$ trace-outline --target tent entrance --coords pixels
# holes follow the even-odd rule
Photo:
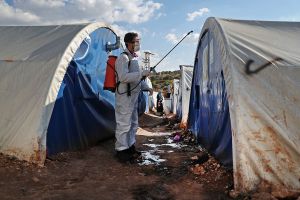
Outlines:
[[[208,30],[201,39],[199,48],[198,49],[195,62],[189,113],[189,127],[196,136],[198,140],[203,146],[226,166],[228,167],[232,167],[232,141],[230,119],[229,109],[224,77],[222,72],[223,64],[221,61],[221,53],[216,42],[215,42],[214,37]]]
[[[113,41],[115,37],[114,33],[110,30],[105,28],[99,28],[88,36],[80,45],[68,67],[58,94],[48,128],[47,139],[47,151],[48,155],[52,155],[62,151],[82,149],[88,146],[96,143],[100,140],[114,136],[115,119],[114,112],[114,94],[108,91],[103,90],[103,85],[107,56],[105,49],[106,41]],[[120,50],[112,53],[118,54]]]

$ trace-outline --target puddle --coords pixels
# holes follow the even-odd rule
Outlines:
[[[165,159],[161,159],[160,156],[155,154],[172,153],[175,151],[171,150],[162,150],[158,148],[161,147],[170,147],[175,149],[179,149],[183,147],[184,147],[188,146],[183,144],[178,143],[174,143],[174,141],[170,138],[168,138],[165,144],[159,144],[147,143],[142,145],[146,146],[151,148],[153,148],[147,151],[142,151],[142,159],[139,165],[152,165],[150,164],[158,165],[162,162],[164,162],[167,160]],[[152,139],[148,139],[149,142],[155,141]]]
[[[169,146],[173,148],[179,149],[183,147],[186,147],[188,145],[185,145],[177,143],[170,143],[168,144],[163,144],[160,146]]]
[[[160,156],[158,155],[151,154],[155,151],[142,151],[142,157],[143,159],[141,163],[138,164],[141,165],[152,165],[150,164],[158,165],[162,162],[164,162],[167,160],[165,159],[160,159]]]
[[[151,148],[156,148],[164,146],[168,146],[174,148],[179,149],[183,147],[185,147],[188,145],[184,145],[179,143],[169,143],[169,140],[167,144],[144,144],[142,145],[147,146]]]
[[[145,146],[151,147],[152,148],[156,148],[162,145],[156,144],[142,144]]]
[[[177,143],[173,143],[173,141],[172,139],[168,139],[166,144],[142,144],[151,148],[153,149],[146,151],[142,151],[142,159],[141,163],[138,164],[141,165],[150,165],[155,164],[153,165],[158,165],[162,162],[164,162],[167,160],[165,159],[160,159],[160,155],[156,155],[157,153],[159,154],[168,153],[172,153],[175,151],[171,150],[161,150],[157,148],[161,147],[166,146],[173,148],[179,149],[183,147],[185,147],[188,145],[185,145]]]
[[[173,143],[173,140],[170,138],[168,138],[167,141],[168,144]]]

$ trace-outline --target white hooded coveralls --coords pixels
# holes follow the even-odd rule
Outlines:
[[[115,138],[116,136],[115,150],[120,151],[127,149],[134,144],[135,144],[136,140],[135,138],[138,127],[138,99],[139,93],[141,89],[145,90],[149,89],[144,81],[139,83],[142,77],[142,70],[139,66],[137,57],[134,57],[127,48],[124,52],[127,52],[128,56],[124,53],[119,56],[116,61],[115,68],[118,75],[117,78],[120,83],[118,89],[115,94],[115,107],[116,127]],[[130,97],[127,94],[127,83],[130,83],[130,87],[132,89]],[[130,66],[127,65],[130,59]],[[134,90],[133,88],[136,86],[137,86]],[[118,94],[123,93],[125,94]]]

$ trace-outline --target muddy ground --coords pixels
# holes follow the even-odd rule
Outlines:
[[[44,167],[40,167],[2,155],[0,155],[0,199],[38,199],[48,200],[53,199],[58,200],[73,199],[71,200],[94,199],[111,199],[116,200],[121,199],[154,200],[189,199],[206,200],[231,199],[228,195],[233,183],[231,171],[226,169],[210,156],[206,157],[205,151],[198,145],[193,142],[192,137],[187,136],[184,141],[174,143],[173,139],[175,134],[181,131],[171,126],[166,118],[149,115],[144,115],[140,120],[140,127],[137,138],[137,148],[143,152],[144,158],[135,163],[129,164],[123,164],[118,162],[115,157],[114,146],[114,141],[113,139],[102,142],[95,146],[83,151],[63,153],[46,160]]]

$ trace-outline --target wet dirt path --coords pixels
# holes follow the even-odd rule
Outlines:
[[[45,167],[38,167],[6,156],[0,155],[0,199],[59,199],[71,199],[75,200],[88,199],[111,199],[115,200],[122,199],[154,200],[181,199],[230,199],[226,193],[232,188],[232,173],[226,170],[221,166],[210,156],[204,162],[199,164],[199,158],[204,154],[202,149],[198,145],[181,142],[177,143],[173,143],[174,133],[181,130],[167,130],[166,124],[163,124],[163,119],[154,116],[146,115],[141,118],[137,139],[137,148],[143,152],[143,158],[138,163],[128,164],[119,163],[114,156],[114,139],[105,141],[87,150],[75,152],[62,153],[54,157],[54,160],[46,160]]]

